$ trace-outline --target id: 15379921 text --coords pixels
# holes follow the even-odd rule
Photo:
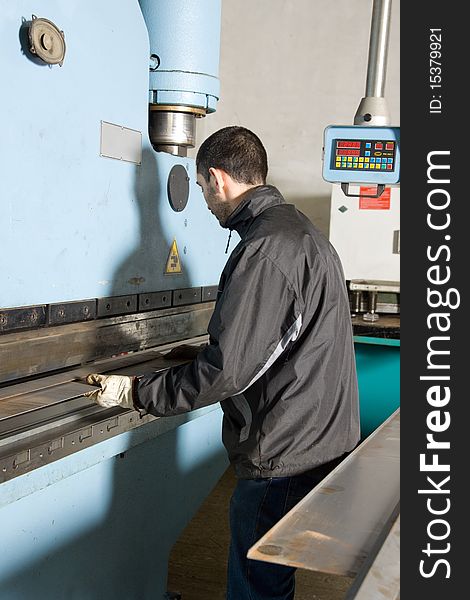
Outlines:
[[[432,92],[429,104],[429,112],[432,114],[441,114],[442,110],[442,96],[441,92],[442,84],[442,29],[429,29],[429,84]]]

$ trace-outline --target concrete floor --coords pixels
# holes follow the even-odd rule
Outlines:
[[[212,492],[205,501],[174,547],[170,557],[168,583],[168,590],[180,594],[181,600],[225,600],[226,569],[229,540],[228,515],[229,500],[235,485],[235,478],[230,467],[222,477]],[[352,580],[348,578],[322,574],[298,569],[296,577],[296,600],[343,600]],[[175,594],[174,598],[180,597]]]

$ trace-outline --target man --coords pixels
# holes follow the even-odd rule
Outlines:
[[[268,168],[265,149],[256,135],[243,127],[227,127],[211,135],[201,146],[196,158],[197,178],[208,207],[223,227],[238,231],[241,240],[230,256],[221,276],[215,309],[208,327],[209,343],[191,362],[154,374],[138,378],[92,375],[88,382],[102,385],[93,395],[100,405],[131,407],[159,416],[174,415],[219,402],[224,412],[223,440],[238,479],[230,507],[231,540],[228,571],[227,600],[288,600],[294,597],[294,569],[246,559],[248,549],[330,471],[359,441],[358,394],[348,297],[340,260],[332,246],[305,216],[286,202],[276,188],[265,183]]]

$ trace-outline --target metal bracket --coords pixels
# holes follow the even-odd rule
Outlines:
[[[214,300],[216,300],[218,291],[218,287],[217,285],[215,286],[207,286],[202,288],[202,302],[206,302]]]
[[[24,307],[0,308],[0,334],[14,332],[20,330],[84,322],[106,317],[132,315],[139,311],[143,312],[216,300],[218,285],[208,286],[118,296],[97,298]]]
[[[157,292],[143,293],[138,295],[138,301],[139,311],[146,311],[153,310],[161,308],[170,307],[172,304],[172,291],[170,290],[161,292]]]
[[[378,184],[377,187],[377,193],[374,195],[354,194],[350,194],[349,191],[349,183],[343,183],[345,182],[341,183],[341,188],[345,196],[350,197],[374,198],[378,198],[382,195],[384,191],[386,186],[383,184]]]
[[[178,306],[190,304],[200,303],[202,299],[202,288],[198,287],[188,288],[175,290],[173,296],[173,305]]]
[[[97,303],[97,318],[108,316],[125,315],[137,311],[137,295],[127,295],[123,296],[119,296],[98,298]]]
[[[56,303],[48,305],[48,325],[54,325],[72,323],[77,322],[91,320],[96,318],[96,299],[92,299],[87,301],[78,301],[62,303]]]
[[[22,307],[6,309],[0,309],[0,333],[13,331],[15,330],[33,328],[38,328],[46,325],[47,320],[46,309],[46,305],[39,305],[37,306]]]

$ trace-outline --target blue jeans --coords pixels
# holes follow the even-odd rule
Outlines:
[[[228,563],[227,600],[290,600],[294,599],[295,583],[295,568],[253,560],[246,558],[249,548],[258,540],[333,469],[344,458],[342,457],[305,473],[290,477],[239,480],[232,496],[230,504],[230,520],[231,538]]]

